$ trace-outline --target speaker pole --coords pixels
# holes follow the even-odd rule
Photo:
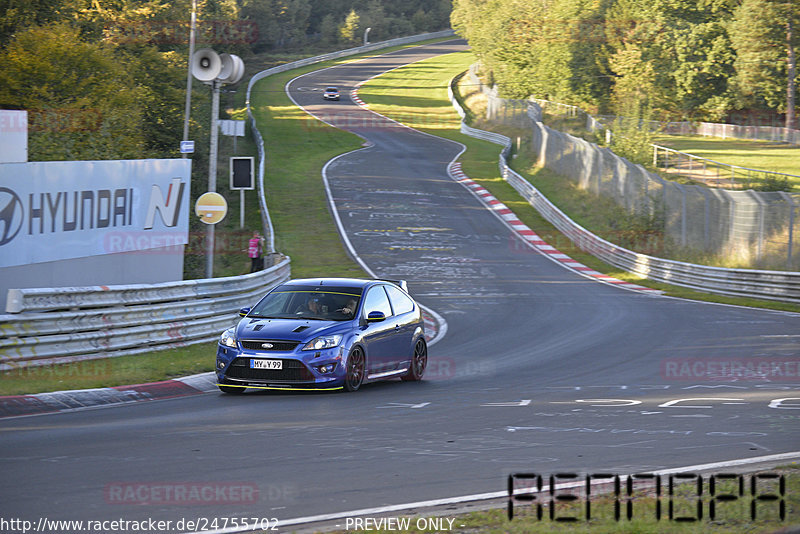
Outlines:
[[[216,192],[217,163],[218,151],[218,140],[219,90],[221,82],[215,79],[211,81],[212,95],[211,132],[210,139],[208,192]],[[206,243],[207,245],[206,264],[206,278],[213,278],[214,248],[214,223],[207,225]]]
[[[187,84],[185,104],[185,113],[183,135],[183,140],[187,142],[189,134],[189,126],[191,107],[192,77],[192,62],[195,46],[196,16],[197,0],[192,0],[192,10],[190,22],[189,54],[188,69]],[[182,158],[188,158],[188,153],[183,153]]]

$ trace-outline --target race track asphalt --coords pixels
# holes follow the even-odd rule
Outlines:
[[[324,171],[333,205],[354,251],[377,276],[407,279],[413,296],[447,320],[447,335],[431,348],[427,379],[419,383],[390,382],[368,385],[355,394],[256,393],[233,397],[215,393],[87,411],[0,420],[0,516],[32,519],[157,519],[257,517],[288,519],[448,497],[503,491],[509,472],[631,473],[800,451],[800,379],[796,376],[718,380],[697,374],[698,370],[733,362],[797,362],[800,351],[800,315],[693,302],[628,291],[579,276],[529,248],[479,200],[447,173],[448,164],[462,151],[460,145],[388,123],[350,101],[348,91],[359,82],[391,68],[466,48],[459,40],[402,50],[306,75],[287,85],[290,96],[308,111],[361,135],[370,146],[334,159]],[[317,89],[332,84],[340,86],[342,101],[325,103]],[[212,488],[193,503],[174,492]]]

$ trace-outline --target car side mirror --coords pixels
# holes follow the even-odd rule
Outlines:
[[[239,310],[239,316],[241,317],[245,317],[251,310],[251,308],[249,307],[244,307]]]
[[[368,314],[367,318],[367,322],[369,323],[385,321],[386,317],[384,313],[380,311],[373,311]]]

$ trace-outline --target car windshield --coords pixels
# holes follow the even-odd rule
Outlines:
[[[272,318],[281,319],[285,318],[300,319],[344,321],[354,319],[361,297],[362,288],[333,287],[321,289],[313,287],[303,288],[283,286],[273,291],[263,298],[249,313],[247,317],[256,318]]]
[[[337,87],[329,87],[325,90],[328,92],[336,92],[338,91]]]

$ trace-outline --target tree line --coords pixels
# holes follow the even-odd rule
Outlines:
[[[800,1],[787,0],[453,0],[452,27],[469,42],[483,63],[486,77],[498,84],[504,97],[523,98],[529,95],[576,105],[599,114],[611,113],[664,120],[693,120],[724,121],[739,111],[751,114],[785,114],[785,126],[795,127],[795,90],[798,80],[795,51],[800,45]]]
[[[331,45],[346,45],[361,44],[366,28],[370,28],[369,41],[381,41],[395,37],[448,29],[451,9],[450,0],[410,0],[399,2],[388,0],[336,0],[242,0],[241,11],[243,18],[255,22],[258,26],[258,40],[253,44],[256,51],[272,48],[297,47],[312,43],[319,43]]]
[[[187,69],[191,0],[164,2],[155,0],[0,0],[0,108],[29,110],[29,159],[33,161],[176,157],[182,136]],[[410,0],[400,3],[387,0],[370,0],[366,3],[352,0],[197,0],[197,46],[209,46],[220,52],[234,53],[248,60],[253,54],[265,52],[311,54],[360,44],[368,27],[370,41],[449,28],[450,0]],[[209,91],[197,82],[193,91],[192,136],[195,140],[208,135],[209,114]]]

